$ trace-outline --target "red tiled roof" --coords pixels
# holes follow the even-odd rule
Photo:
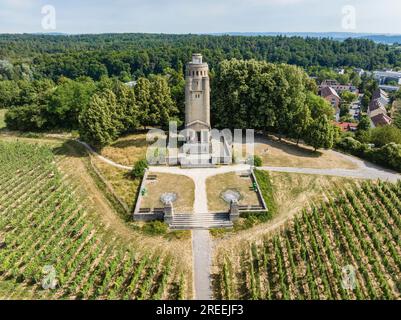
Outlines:
[[[334,126],[335,125],[341,129],[343,131],[349,131],[357,129],[358,125],[359,124],[348,122],[334,122]]]

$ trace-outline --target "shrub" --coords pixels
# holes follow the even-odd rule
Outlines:
[[[249,158],[248,163],[255,166],[256,167],[261,167],[263,164],[263,162],[260,156],[256,155],[254,156]]]
[[[264,200],[268,209],[269,216],[272,217],[276,214],[277,206],[274,197],[273,187],[270,178],[269,173],[264,171],[256,170],[255,169],[254,173],[259,185]]]
[[[392,143],[401,144],[401,130],[399,129],[394,126],[381,126],[383,127],[378,127],[371,130],[371,142],[377,147],[382,147],[390,143]]]
[[[148,167],[148,163],[146,159],[142,159],[137,162],[131,172],[131,177],[136,178],[141,178],[144,176],[145,172]]]
[[[168,229],[168,228],[167,224],[161,221],[154,221],[146,223],[142,228],[142,231],[150,235],[163,235],[167,233]]]
[[[344,151],[359,157],[364,158],[374,163],[399,171],[401,171],[401,144],[391,143],[387,144],[380,148],[372,148],[367,144],[363,144],[356,140],[351,137],[344,137],[337,145],[338,148]]]
[[[7,128],[11,130],[30,131],[38,131],[46,129],[47,120],[46,119],[43,108],[36,105],[30,105],[28,106],[16,107],[8,110],[5,116],[5,121]]]
[[[377,163],[381,165],[389,167],[398,171],[401,171],[401,144],[390,143],[378,149],[373,149],[367,152],[367,158],[373,162]]]
[[[352,137],[346,136],[337,143],[337,148],[357,156],[363,156],[367,145],[365,145],[360,142]]]

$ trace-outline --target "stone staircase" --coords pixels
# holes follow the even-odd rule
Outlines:
[[[198,213],[196,214],[175,214],[171,223],[170,224],[170,229],[179,230],[205,229],[220,228],[233,228],[233,223],[229,219],[229,215],[226,213]]]

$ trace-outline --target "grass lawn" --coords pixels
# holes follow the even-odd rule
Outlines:
[[[260,240],[268,234],[283,225],[311,203],[316,203],[325,200],[325,193],[330,191],[342,189],[345,186],[352,186],[356,179],[338,177],[289,173],[269,172],[270,179],[272,183],[274,199],[276,210],[271,220],[264,223],[257,224],[250,228],[239,230],[235,232],[214,233],[215,236],[221,238],[216,248],[216,252],[220,250],[228,250],[233,248],[237,248],[239,242],[242,241]]]
[[[6,126],[5,122],[4,121],[5,114],[7,110],[5,109],[0,109],[0,129],[5,128]]]
[[[235,173],[228,173],[211,177],[207,179],[207,185],[208,207],[209,211],[227,211],[229,208],[229,204],[227,203],[220,197],[221,193],[228,189],[234,189],[240,192],[242,198],[239,202],[240,205],[259,205],[259,201],[256,193],[249,188],[253,186],[250,178],[242,178]]]
[[[285,167],[321,168],[334,168],[353,169],[357,168],[355,164],[339,156],[335,153],[329,150],[320,150],[314,153],[313,148],[301,144],[298,146],[294,143],[284,140],[281,142],[277,140],[268,139],[260,137],[255,137],[255,154],[261,156],[264,166]]]
[[[177,200],[173,204],[175,213],[189,213],[193,212],[194,196],[194,189],[195,187],[193,181],[189,178],[181,175],[167,174],[163,174],[157,173],[157,181],[147,181],[146,185],[147,192],[143,199],[141,207],[144,208],[161,208],[165,205],[159,200],[163,193],[177,193]]]
[[[101,152],[102,156],[103,156],[123,165],[132,166],[139,160],[145,158],[147,149],[150,143],[146,141],[146,134],[142,133],[138,134],[131,134],[120,138],[110,146],[104,148]]]

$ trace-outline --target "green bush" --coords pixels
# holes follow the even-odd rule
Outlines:
[[[250,165],[254,165],[256,167],[261,167],[263,164],[263,162],[260,156],[256,155],[254,156],[249,158],[248,162]]]
[[[372,161],[381,165],[389,167],[398,171],[401,171],[401,144],[390,143],[380,148],[373,149],[366,153],[368,159]]]
[[[40,131],[46,129],[47,121],[44,115],[44,111],[41,107],[34,105],[27,105],[29,106],[16,107],[8,110],[6,114],[4,120],[8,129],[12,130],[27,131]]]
[[[144,176],[145,172],[148,167],[148,163],[146,159],[141,159],[143,160],[139,160],[135,165],[130,174],[132,178],[141,178]]]
[[[356,140],[351,137],[345,137],[335,146],[345,152],[368,160],[374,163],[399,171],[401,171],[401,144],[389,143],[385,145],[380,148],[371,148],[369,144],[364,144]]]
[[[147,223],[142,227],[142,231],[147,234],[150,235],[156,236],[157,235],[164,235],[167,233],[168,229],[168,225],[165,223],[161,221],[153,221]]]
[[[352,137],[346,136],[337,143],[337,147],[340,149],[350,153],[357,156],[362,156],[364,151],[364,145],[360,142]]]
[[[255,170],[254,173],[259,185],[262,195],[267,207],[270,218],[272,218],[275,214],[277,210],[277,206],[274,197],[274,193],[273,188],[270,177],[268,172],[265,171]]]
[[[383,127],[378,127],[371,130],[371,143],[375,144],[376,147],[382,147],[390,143],[392,143],[401,144],[401,130],[394,126],[381,126]]]

